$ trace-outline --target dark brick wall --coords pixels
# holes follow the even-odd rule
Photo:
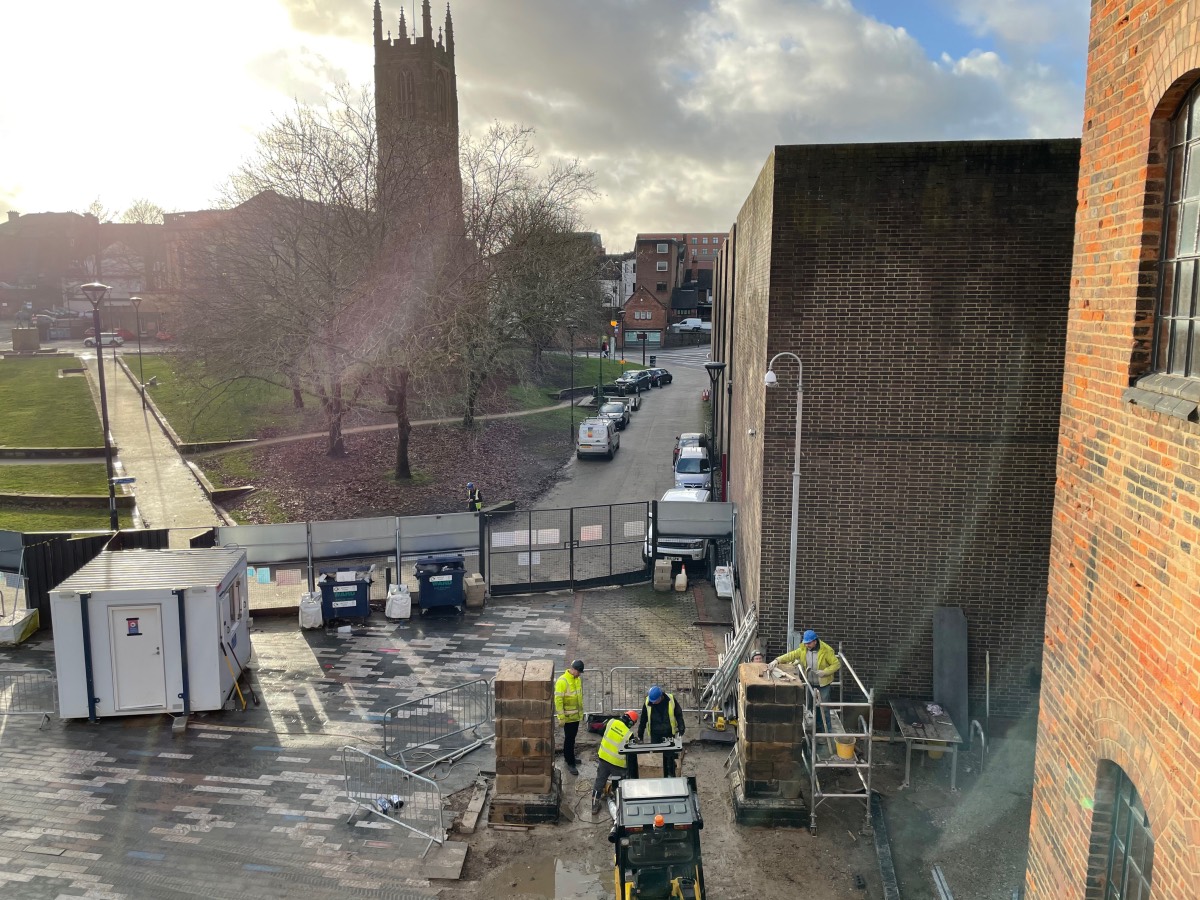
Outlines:
[[[1200,72],[1199,4],[1195,2],[1093,3],[1077,218],[1046,621],[1045,672],[1040,705],[1027,891],[1028,898],[1099,897],[1103,857],[1097,851],[1112,813],[1105,780],[1114,763],[1125,772],[1142,797],[1154,837],[1153,898],[1200,897],[1200,568],[1200,424],[1148,411],[1123,401],[1123,392],[1148,366],[1145,338],[1153,322],[1165,179],[1165,125]]]
[[[1051,141],[777,147],[737,222],[732,353],[731,494],[741,507],[742,586],[757,600],[770,653],[783,650],[786,618],[796,373],[792,362],[777,363],[780,386],[765,392],[761,378],[772,355],[784,350],[800,355],[804,369],[796,628],[814,627],[831,643],[843,642],[861,675],[885,693],[930,696],[932,689],[932,609],[939,604],[963,606],[970,626],[971,699],[982,701],[985,650],[992,651],[992,711],[1017,711],[1036,695],[1042,638],[1079,142]]]

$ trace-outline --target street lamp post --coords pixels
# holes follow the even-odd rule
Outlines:
[[[717,388],[726,366],[725,362],[715,361],[704,363],[710,380],[711,439],[714,458],[720,463],[721,457],[718,446],[718,439],[716,423],[717,403]],[[713,494],[719,499],[723,499],[723,491],[716,489],[715,471],[714,474],[714,489]],[[721,470],[723,486],[723,464]]]
[[[142,410],[146,410],[145,384],[142,351],[142,347],[140,323],[140,306],[143,301],[142,297],[132,296],[129,301],[135,306],[135,326],[137,333],[139,370],[139,387],[141,395]]]
[[[574,329],[569,329],[568,334],[570,343],[569,348],[570,370],[570,425],[572,440],[575,441],[574,411],[575,407],[574,382],[574,357],[573,357],[575,338],[575,333]]]
[[[801,443],[802,407],[803,390],[802,385],[802,362],[796,354],[786,351],[775,354],[770,361],[763,381],[767,388],[774,387],[779,382],[772,366],[781,357],[789,357],[794,360],[797,366],[797,375],[792,483],[789,581],[786,650],[790,651],[795,622],[797,546],[798,533],[799,463]]]
[[[110,528],[113,532],[120,530],[115,497],[113,453],[111,444],[103,354],[100,307],[110,287],[94,282],[80,286],[81,290],[91,303],[93,314],[93,326],[97,349],[97,362],[102,419],[103,437],[108,489]]]

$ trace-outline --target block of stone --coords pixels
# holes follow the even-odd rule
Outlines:
[[[554,676],[554,670],[553,663],[548,660],[529,661],[526,668],[522,690],[522,698],[528,700],[540,700],[549,701],[553,700]]]
[[[518,780],[520,776],[516,774],[498,774],[496,775],[495,788],[497,795],[510,795],[518,792]]]
[[[510,660],[501,660],[494,681],[495,695],[497,702],[497,713],[499,714],[500,701],[504,700],[519,699],[521,695],[521,685],[524,679],[525,665],[524,661]]]

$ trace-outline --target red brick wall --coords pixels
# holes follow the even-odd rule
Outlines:
[[[1103,759],[1120,765],[1141,794],[1155,840],[1152,896],[1166,900],[1200,896],[1200,530],[1200,424],[1152,412],[1123,400],[1123,392],[1146,368],[1145,340],[1153,315],[1164,178],[1163,125],[1200,71],[1199,2],[1102,2],[1094,0],[1086,96],[1054,519],[1027,890],[1028,898],[1092,897],[1099,886],[1086,884],[1094,805],[1102,818],[1102,797],[1097,797],[1097,771]]]
[[[626,304],[624,324],[628,347],[640,346],[635,339],[638,331],[657,330],[665,335],[667,324],[667,315],[665,306],[655,297],[641,290],[636,291]],[[649,320],[635,317],[635,311],[639,313],[648,312],[652,315]]]
[[[1035,700],[1040,664],[1079,144],[1069,140],[777,147],[739,216],[725,256],[737,255],[732,321],[725,321],[726,281],[721,279],[715,334],[734,387],[730,407],[730,498],[739,504],[738,561],[743,592],[758,605],[761,634],[772,654],[783,649],[787,614],[796,370],[788,360],[777,364],[779,387],[766,391],[761,380],[772,355],[787,350],[801,356],[804,373],[796,627],[814,627],[831,642],[843,642],[857,669],[884,694],[932,695],[932,608],[960,605],[968,616],[971,700],[982,703],[984,650],[992,651],[992,711],[1017,712]]]

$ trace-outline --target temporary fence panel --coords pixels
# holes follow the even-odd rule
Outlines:
[[[354,747],[342,747],[345,778],[345,794],[354,805],[347,820],[348,825],[360,808],[429,840],[422,852],[422,858],[434,843],[441,845],[446,839],[442,796],[438,784],[391,762]]]
[[[493,736],[494,710],[492,683],[479,679],[397,705],[386,710],[383,717],[384,751],[388,757],[399,759],[406,769],[419,771],[451,756],[459,755]],[[434,758],[417,767],[406,757],[424,749]],[[452,742],[448,739],[471,732],[471,738]]]
[[[609,683],[608,673],[601,669],[585,669],[581,677],[583,692],[584,714],[598,714],[610,712],[607,702],[608,687]]]
[[[314,559],[340,559],[350,557],[371,557],[395,555],[397,540],[397,517],[377,517],[348,520],[314,521],[309,524],[310,553]]]
[[[49,669],[0,669],[0,716],[39,716],[42,720],[39,727],[46,725],[57,708],[57,692],[54,677]]]
[[[609,684],[608,709],[612,711],[640,709],[645,702],[650,686],[657,685],[674,696],[677,704],[686,712],[703,712],[699,704],[702,688],[708,677],[707,670],[696,667],[617,667],[609,670]]]
[[[487,562],[485,568],[490,592],[493,596],[637,582],[648,579],[648,569],[642,557],[649,504],[638,502],[562,509],[488,513],[485,518]]]

